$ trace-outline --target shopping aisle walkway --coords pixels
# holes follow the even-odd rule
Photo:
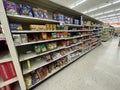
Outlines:
[[[103,44],[92,51],[75,62],[49,79],[47,80],[34,90],[120,90],[120,48],[118,48],[118,43],[119,39],[117,38],[118,39],[113,39],[108,41],[108,42],[103,43]]]

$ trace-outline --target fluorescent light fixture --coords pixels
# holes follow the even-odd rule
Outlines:
[[[101,13],[97,13],[99,14],[92,15],[92,17],[95,16],[93,17],[98,17],[98,16],[110,13],[120,11],[120,8],[117,9],[108,11]]]
[[[88,0],[81,0],[79,1],[78,1],[69,8],[73,8],[85,2],[86,1]]]
[[[115,17],[109,18],[99,19],[102,20],[115,20],[116,18],[116,20],[120,19],[120,15],[119,17]]]
[[[114,4],[120,3],[120,0],[114,2],[112,2],[99,7],[100,8],[95,8],[94,11],[96,11],[96,10],[104,8]],[[87,10],[89,11],[81,12],[85,14],[93,11],[94,10]]]
[[[97,13],[99,14],[91,15],[91,17],[93,17],[98,16],[103,14],[105,13]]]
[[[114,16],[119,17],[120,13],[116,13],[118,14],[113,14],[105,16],[95,18],[97,19],[108,18],[110,18]]]
[[[112,5],[111,3],[104,5],[99,7],[99,9]]]
[[[115,4],[120,2],[120,0],[116,1],[111,4]]]

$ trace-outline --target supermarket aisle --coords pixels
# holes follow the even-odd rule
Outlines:
[[[55,75],[43,83],[38,87],[34,90],[120,90],[120,47],[118,50],[118,43],[119,39],[117,38],[115,39],[109,40],[109,41],[104,43],[100,46],[80,59]]]

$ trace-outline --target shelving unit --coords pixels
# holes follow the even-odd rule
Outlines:
[[[40,56],[54,52],[65,48],[63,47],[59,47],[59,48],[48,51],[45,52],[40,54],[37,54],[33,52],[34,53],[20,55],[20,61],[22,61],[26,60]]]
[[[14,83],[18,81],[17,77],[14,78],[4,82],[0,82],[0,88],[1,88],[10,84]]]
[[[63,69],[69,65],[77,60],[81,57],[89,52],[94,49],[98,46],[100,46],[98,45],[95,47],[94,47],[87,51],[81,54],[78,55],[80,56],[78,56],[72,60],[72,61],[65,65],[55,70],[51,73],[46,76],[48,77],[46,77],[42,80],[33,85],[28,88],[28,89],[32,89],[34,87],[38,84],[42,82],[51,76]]]
[[[25,22],[29,23],[27,22],[32,23],[40,23],[43,22],[41,23],[45,22],[46,24],[46,22],[50,23],[48,22],[53,23],[61,23],[59,21],[48,19],[37,18],[28,16],[18,15],[13,15],[7,14],[8,18],[10,21],[15,20],[15,22],[24,22],[25,24]]]
[[[14,15],[6,14],[3,3],[3,1],[1,0],[0,3],[1,12],[0,13],[1,17],[1,21],[5,35],[9,50],[10,50],[11,58],[9,54],[4,54],[5,58],[1,58],[0,56],[0,62],[5,62],[11,60],[13,61],[16,71],[17,75],[17,77],[10,80],[1,84],[0,82],[1,87],[5,86],[5,85],[13,83],[18,81],[20,85],[20,88],[21,90],[32,89],[37,85],[39,84],[48,78],[64,68],[80,58],[81,57],[89,52],[101,44],[101,41],[100,43],[98,38],[97,40],[95,36],[95,38],[92,42],[91,40],[94,38],[90,38],[93,36],[93,31],[95,30],[90,30],[89,28],[93,26],[80,25],[70,24],[64,24],[65,28],[67,25],[67,28],[72,27],[78,28],[83,27],[88,27],[88,29],[82,29],[73,30],[69,29],[61,30],[36,30],[24,29],[20,31],[16,30],[10,30],[9,23],[22,23],[23,25],[35,23],[36,24],[59,24],[62,22],[48,18],[49,19],[38,18],[20,15]],[[67,58],[67,61],[67,62],[60,67],[58,67],[55,69],[45,77],[34,84],[28,87],[26,86],[25,82],[25,78],[24,76],[43,67],[44,67],[56,62],[63,58]],[[53,38],[49,40],[29,41],[24,43],[16,44],[14,42],[13,36],[11,35],[16,34],[39,34],[43,32],[48,33],[63,33],[65,32],[74,34],[76,35],[71,36],[67,35],[66,37],[54,38]],[[77,12],[73,10],[72,14],[70,9],[67,8],[67,10],[63,7],[59,5],[55,4],[57,5],[53,6],[53,3],[48,0],[46,2],[37,0],[37,1],[33,1],[33,0],[26,2],[26,0],[15,0],[15,2],[19,3],[19,2],[28,4],[32,6],[34,5],[39,6],[36,2],[40,2],[44,3],[44,5],[49,2],[50,7],[54,9],[54,10],[51,10],[49,8],[45,7],[42,7],[50,11],[50,15],[48,16],[52,17],[52,15],[55,10],[57,6],[61,7],[61,10],[63,9],[67,11],[65,13],[65,15],[71,16],[77,18],[81,15],[83,15],[84,19],[86,17],[89,19],[98,23],[102,23],[101,22],[89,17]],[[24,52],[25,47],[30,47],[30,48],[34,45],[42,44],[46,44],[46,45],[50,42],[55,42],[62,41],[66,42],[67,41],[71,41],[73,40],[76,39],[75,43],[72,42],[72,44],[66,45],[58,45],[57,48],[56,48],[42,52],[37,54],[33,51],[27,54],[22,52],[23,50]],[[52,54],[60,51],[63,50],[64,50],[65,54],[63,55],[60,54],[60,56],[54,59],[52,55],[52,59],[53,60],[47,61],[43,60],[39,61],[35,61],[31,60],[42,56],[46,56],[48,54]],[[31,63],[31,70],[25,67],[21,65],[24,64],[29,60]],[[4,36],[0,35],[0,38]],[[68,59],[69,57],[70,59],[69,61]],[[62,11],[60,11],[61,14]],[[69,12],[68,14],[66,13]]]
[[[12,61],[12,59],[9,53],[7,52],[3,53],[5,54],[0,55],[0,63],[9,62],[7,61]]]

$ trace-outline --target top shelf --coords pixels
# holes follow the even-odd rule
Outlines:
[[[33,17],[20,15],[13,15],[7,14],[7,15],[9,19],[9,20],[13,22],[13,21],[16,22],[30,23],[61,23],[58,21],[50,19],[46,19]]]

